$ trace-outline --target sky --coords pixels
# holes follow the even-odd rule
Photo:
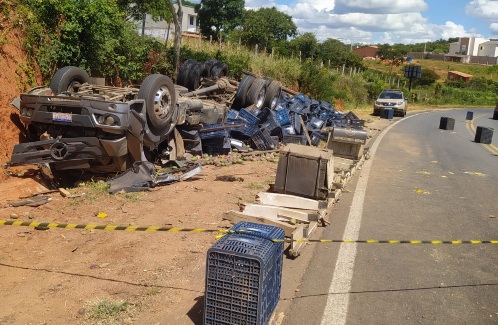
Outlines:
[[[312,32],[320,42],[330,38],[338,39],[347,44],[369,44],[400,43],[405,44],[426,42],[457,37],[481,37],[487,39],[498,38],[498,0],[245,0],[245,9],[257,9],[261,7],[275,7],[280,11],[292,16],[299,33]]]

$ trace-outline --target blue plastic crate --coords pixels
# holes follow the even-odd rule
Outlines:
[[[244,119],[248,121],[250,123],[256,125],[260,124],[261,121],[260,120],[257,116],[250,112],[245,108],[244,108],[239,111],[239,117]]]
[[[206,285],[204,309],[204,325],[262,325],[267,323],[279,300],[282,275],[282,268],[283,246],[261,237],[243,234],[229,234],[218,241],[208,250],[206,266]]]
[[[200,132],[199,134],[200,138],[204,140],[205,139],[224,138],[229,137],[230,135],[229,131],[226,129],[222,129],[224,130],[220,130],[205,132]]]
[[[243,231],[250,235],[261,237],[267,239],[284,239],[285,233],[283,229],[278,227],[269,225],[249,222],[239,222],[229,229],[235,231]],[[283,244],[281,248],[283,254]]]
[[[238,118],[239,116],[239,112],[235,110],[229,110],[227,113],[227,119],[230,120],[234,120]]]
[[[312,131],[316,130],[320,130],[324,125],[325,124],[324,121],[316,117],[312,117],[311,119],[306,125],[307,130]]]
[[[381,111],[381,118],[389,119],[393,119],[394,115],[394,110],[391,108],[383,108]]]
[[[311,145],[316,146],[319,144],[321,139],[322,139],[320,132],[312,132],[310,136],[311,144]]]
[[[266,129],[262,128],[255,132],[251,138],[252,142],[257,150],[272,150],[277,148],[279,143],[275,143],[272,138],[270,132]]]
[[[221,137],[223,138],[215,138],[202,140],[201,144],[202,146],[202,152],[211,155],[224,155],[228,154],[231,150],[231,141],[229,137],[224,137],[226,138]]]
[[[266,107],[265,107],[259,111],[257,115],[257,116],[260,121],[261,122],[265,122],[267,119],[272,113],[270,109]]]
[[[280,136],[282,132],[281,129],[281,127],[277,119],[272,112],[267,118],[265,122],[261,125],[261,127],[267,129],[270,133],[272,135],[276,135]]]
[[[282,127],[282,135],[295,135],[296,133],[296,131],[294,127],[295,126],[289,125]]]
[[[291,125],[291,121],[290,117],[289,112],[287,109],[280,109],[282,110],[278,110],[274,111],[275,116],[280,125],[281,126]]]
[[[305,135],[300,135],[284,134],[283,137],[282,143],[285,145],[291,143],[306,145],[307,143],[307,139]]]
[[[302,132],[302,126],[299,118],[299,114],[295,113],[293,113],[290,115],[291,119],[291,123],[294,127],[296,134],[301,134]]]

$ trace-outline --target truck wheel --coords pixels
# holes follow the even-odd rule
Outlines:
[[[222,62],[216,62],[212,67],[210,73],[211,77],[218,79],[219,78],[226,76],[228,73],[228,66],[226,63]]]
[[[194,65],[193,65],[190,70],[188,76],[187,84],[187,88],[191,91],[193,91],[199,88],[200,84],[201,78],[206,76],[207,72],[206,68],[204,64],[198,63]]]
[[[237,90],[235,96],[234,100],[231,107],[234,109],[239,110],[244,107],[246,100],[247,93],[252,83],[255,79],[256,78],[250,75],[245,75],[240,82]]]
[[[190,70],[193,65],[197,63],[198,62],[192,59],[188,59],[190,60],[186,60],[180,69],[177,78],[177,84],[184,87],[187,87],[188,78]]]
[[[59,69],[54,75],[50,83],[50,87],[53,93],[57,95],[63,92],[70,91],[78,91],[74,86],[78,84],[89,83],[90,81],[90,77],[86,71],[78,67],[70,66],[66,66],[66,67]]]
[[[214,65],[219,61],[215,60],[217,59],[211,58],[204,62],[204,66],[206,67],[207,71],[207,77],[211,77],[211,70],[213,66]]]
[[[144,99],[146,104],[147,119],[149,127],[154,134],[158,135],[168,129],[172,121],[172,117],[176,107],[176,94],[174,84],[170,78],[161,74],[154,74],[146,77],[139,88],[138,99]]]
[[[264,106],[265,107],[269,107],[267,108],[273,109],[276,107],[281,94],[282,88],[282,86],[280,82],[273,80],[270,84],[267,89],[265,97]]]
[[[257,109],[259,109],[263,108],[267,87],[267,80],[260,78],[256,78],[258,79],[254,80],[249,89],[247,93],[246,102],[246,106],[252,105],[253,104],[255,105]]]

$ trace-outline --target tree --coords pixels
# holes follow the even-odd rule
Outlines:
[[[328,39],[320,44],[319,45],[319,50],[318,54],[324,63],[328,64],[329,60],[332,66],[336,66],[345,65],[349,67],[363,67],[363,63],[362,58],[351,52],[350,46],[345,44],[338,40],[334,39]]]
[[[78,66],[88,71],[93,75],[105,77],[118,83],[122,80],[134,82],[140,82],[147,73],[154,72],[167,72],[170,68],[166,60],[164,46],[153,39],[139,37],[134,24],[126,20],[125,14],[114,1],[102,0],[62,0],[52,1],[22,0],[22,4],[32,14],[28,16],[30,28],[25,30],[29,44],[29,54],[37,63],[45,80],[49,80],[57,69],[69,65]]]
[[[261,8],[256,11],[252,10],[248,10],[244,12],[244,18],[242,24],[242,42],[247,45],[251,46],[258,45],[269,49],[274,47],[277,43],[285,40],[289,37],[295,36],[297,32],[297,27],[292,20],[292,17],[284,13],[280,12],[274,7],[270,8]]]
[[[395,66],[400,66],[404,61],[404,59],[407,53],[406,50],[399,47],[392,46],[388,44],[384,44],[380,46],[379,46],[378,50],[376,53],[380,58],[380,59],[384,61],[388,61],[390,65]]]
[[[180,66],[181,45],[182,33],[181,18],[183,14],[183,7],[182,0],[177,0],[178,5],[178,9],[175,11],[173,0],[168,0],[169,5],[170,9],[173,14],[173,19],[175,26],[175,39],[174,43],[175,53],[175,64],[174,62],[175,75],[177,74]]]
[[[414,85],[429,86],[431,85],[439,79],[439,75],[433,70],[428,68],[423,68],[421,72],[421,78],[415,79],[414,80]]]
[[[174,42],[175,54],[174,68],[176,73],[180,64],[180,53],[182,33],[181,18],[183,14],[183,0],[117,0],[117,4],[122,11],[126,12],[127,18],[132,18],[136,20],[140,20],[145,19],[145,15],[148,14],[152,15],[153,20],[157,20],[161,18],[169,23],[173,22],[175,26],[175,38]],[[169,26],[168,28],[168,37],[169,35]],[[177,8],[174,7],[176,3]]]
[[[154,20],[158,20],[160,17],[166,21],[171,21],[172,17],[172,12],[175,10],[171,10],[169,4],[170,0],[117,0],[116,2],[118,6],[121,10],[125,12],[128,19],[142,20],[145,14],[151,14]]]
[[[216,37],[221,44],[222,33],[226,33],[240,25],[242,19],[245,1],[243,0],[202,0],[199,4],[195,6],[196,11],[198,15],[200,31],[204,35]]]
[[[311,58],[316,58],[318,51],[318,42],[314,34],[310,33],[305,33],[298,36],[289,42],[289,46],[296,55],[301,54],[302,59]]]

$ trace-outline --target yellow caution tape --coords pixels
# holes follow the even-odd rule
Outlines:
[[[57,228],[70,229],[102,230],[113,231],[130,231],[153,232],[194,232],[198,233],[203,232],[232,233],[236,231],[227,230],[190,228],[165,227],[149,226],[117,226],[113,225],[71,224],[58,223],[38,222],[28,222],[8,220],[0,220],[0,225],[33,227],[39,229]],[[236,232],[244,232],[243,230]]]
[[[52,228],[75,229],[97,230],[118,231],[129,231],[152,232],[189,232],[200,233],[202,232],[221,233],[215,237],[218,239],[227,234],[236,233],[250,233],[252,230],[235,230],[213,229],[191,228],[166,227],[148,226],[126,226],[104,225],[65,224],[61,223],[35,222],[28,222],[8,220],[0,220],[0,225],[11,226],[18,226],[33,227],[37,229],[47,229]],[[272,239],[272,241],[277,243],[282,242],[298,242],[321,243],[340,243],[377,244],[391,244],[395,245],[400,244],[426,244],[435,245],[448,244],[455,245],[470,244],[474,245],[483,244],[498,244],[498,240],[376,240],[372,239],[364,240],[336,239],[296,239],[294,240],[286,238],[287,239]]]

